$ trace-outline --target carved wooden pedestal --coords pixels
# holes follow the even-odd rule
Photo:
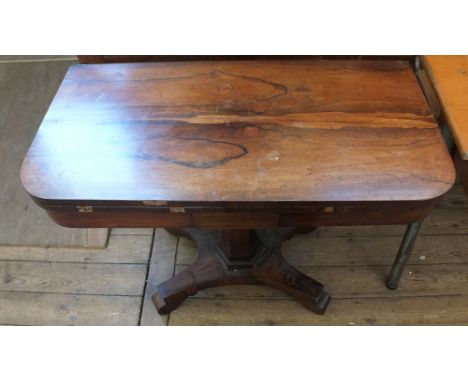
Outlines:
[[[281,252],[281,242],[293,236],[297,229],[289,228],[280,228],[267,230],[210,230],[188,229],[184,230],[196,241],[198,249],[198,256],[194,263],[186,269],[172,278],[158,285],[157,290],[153,297],[153,301],[160,314],[167,314],[177,308],[187,297],[195,294],[202,289],[223,285],[242,284],[252,284],[263,285],[279,289],[294,297],[307,308],[316,313],[323,314],[330,300],[329,296],[323,289],[323,285],[300,272],[284,259]]]

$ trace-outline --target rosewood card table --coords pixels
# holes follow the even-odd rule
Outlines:
[[[259,284],[283,290],[315,313],[323,313],[331,299],[320,283],[301,273],[284,259],[281,253],[281,243],[295,234],[308,232],[319,226],[383,224],[409,224],[386,284],[390,289],[396,287],[422,221],[454,181],[454,169],[448,152],[421,90],[408,64],[404,62],[311,60],[307,61],[263,61],[77,65],[70,68],[40,127],[23,164],[21,175],[25,189],[56,223],[68,227],[162,227],[191,237],[198,245],[198,256],[193,265],[158,286],[153,300],[160,314],[169,313],[190,296],[205,288],[229,284]]]

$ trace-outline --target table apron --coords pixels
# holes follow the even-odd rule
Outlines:
[[[48,213],[55,222],[65,227],[84,228],[129,228],[133,227],[180,228],[223,228],[227,229],[248,228],[299,227],[365,225],[407,224],[424,219],[430,212],[434,203],[426,203],[379,204],[355,207],[351,206],[343,206],[329,207],[311,212],[311,210],[285,212],[283,211],[257,210],[206,212],[200,211],[192,212],[186,209],[174,210],[177,212],[163,212],[159,209],[143,208],[120,208],[92,207],[79,211],[75,208],[71,207],[48,209]]]

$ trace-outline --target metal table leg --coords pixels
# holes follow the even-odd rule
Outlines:
[[[386,284],[387,287],[392,290],[397,289],[399,281],[401,277],[406,264],[410,256],[419,231],[422,224],[422,221],[409,224],[406,231],[390,273],[387,279]]]

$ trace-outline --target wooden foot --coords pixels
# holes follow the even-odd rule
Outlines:
[[[186,269],[172,278],[158,285],[156,292],[153,296],[153,301],[160,314],[167,314],[177,308],[187,297],[195,294],[200,290],[216,286],[242,284],[263,285],[279,289],[298,300],[304,306],[314,312],[320,314],[324,313],[330,301],[330,297],[323,289],[323,285],[297,270],[284,259],[281,253],[281,242],[289,238],[292,230],[288,229],[264,230],[197,230],[191,229],[185,231],[196,241],[198,248],[198,256],[195,262]]]

